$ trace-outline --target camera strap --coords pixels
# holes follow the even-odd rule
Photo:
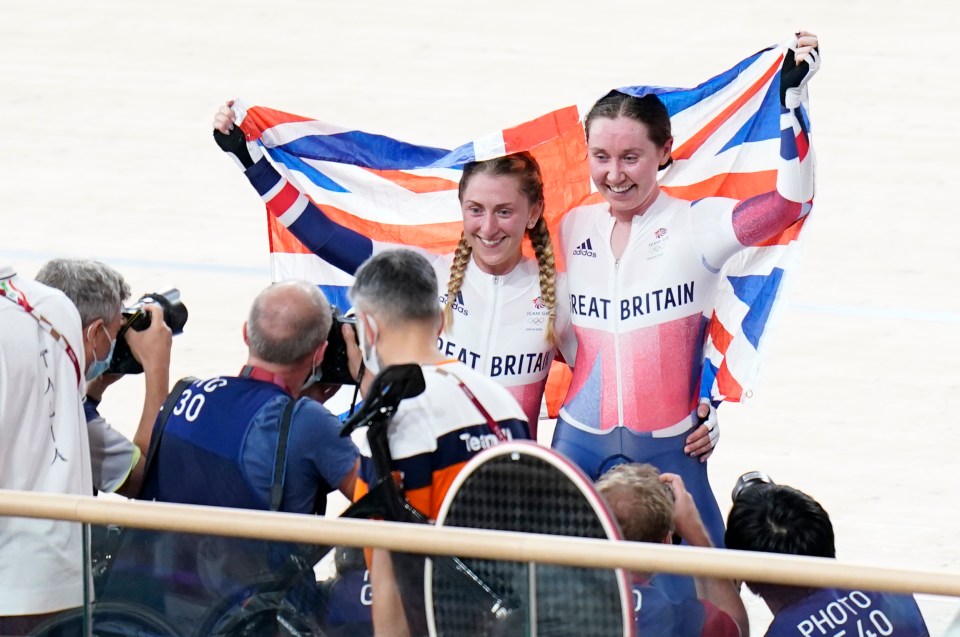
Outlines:
[[[282,503],[287,448],[290,428],[294,409],[297,402],[296,398],[291,397],[286,404],[280,419],[272,482],[270,491],[269,510],[278,512]],[[246,365],[241,369],[240,377],[253,379],[271,383],[281,388],[288,394],[292,394],[280,377],[259,367],[251,365]]]
[[[156,425],[152,434],[145,461],[144,474],[144,484],[149,478],[151,469],[154,463],[157,454],[164,429],[177,402],[187,387],[198,380],[197,378],[188,376],[181,379],[177,382],[172,391],[168,395],[161,406]]]
[[[289,434],[294,408],[297,402],[297,398],[290,398],[283,411],[280,421],[272,484],[271,486],[269,507],[271,511],[279,511],[282,502],[285,471],[286,455]]]
[[[18,306],[33,317],[38,322],[39,326],[63,347],[73,365],[79,386],[83,379],[77,355],[66,338],[55,328],[51,322],[42,315],[31,305],[22,292],[15,287],[10,279],[0,279],[0,295]]]

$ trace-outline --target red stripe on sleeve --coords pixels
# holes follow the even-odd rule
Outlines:
[[[278,194],[266,202],[268,210],[278,217],[286,212],[298,198],[300,193],[291,183],[287,182]]]
[[[799,158],[801,162],[805,159],[809,150],[809,141],[805,132],[801,131],[796,137],[796,142]]]

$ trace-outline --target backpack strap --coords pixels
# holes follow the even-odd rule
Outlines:
[[[269,511],[279,511],[282,501],[287,447],[290,428],[294,409],[297,402],[297,398],[291,398],[287,403],[282,413],[280,421],[273,478],[270,494]]]
[[[173,389],[164,401],[159,412],[157,421],[151,438],[146,457],[144,471],[145,481],[154,463],[164,429],[177,402],[180,398],[184,390],[190,385],[199,379],[189,376],[181,379],[177,382]]]

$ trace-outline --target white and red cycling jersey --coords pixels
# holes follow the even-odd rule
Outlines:
[[[457,359],[506,388],[518,402],[526,415],[532,437],[536,439],[537,426],[548,372],[555,355],[555,348],[546,339],[546,325],[549,312],[542,300],[539,284],[539,267],[535,260],[525,258],[506,275],[489,275],[472,262],[466,269],[462,286],[453,304],[453,325],[439,334],[438,348],[443,355]],[[567,296],[562,277],[558,274],[556,332],[561,336],[566,335],[562,348],[568,360],[572,360],[576,349],[565,301]],[[427,253],[432,259],[440,287],[439,301],[443,306],[447,300],[446,287],[453,255],[438,256]]]
[[[566,262],[571,318],[578,344],[572,383],[560,414],[561,420],[586,431],[605,431],[618,426],[660,437],[685,433],[694,423],[703,358],[704,331],[716,298],[720,270],[728,258],[745,247],[758,244],[775,235],[806,214],[813,191],[813,161],[805,128],[792,110],[781,109],[781,147],[776,190],[744,201],[717,197],[690,202],[661,193],[648,210],[632,219],[629,239],[621,258],[615,258],[609,241],[615,222],[606,203],[575,208],[562,220],[559,243]]]
[[[526,415],[534,439],[547,377],[556,349],[546,340],[546,327],[549,310],[541,299],[539,268],[535,260],[524,257],[515,268],[505,275],[492,275],[483,271],[472,261],[467,265],[462,286],[453,304],[453,325],[439,334],[438,348],[443,355],[460,361],[503,386],[515,397]],[[437,276],[441,307],[446,303],[453,254],[436,255],[418,247],[377,241],[336,223],[277,171],[266,159],[262,158],[244,172],[271,212],[308,248],[326,261],[352,275],[367,258],[385,250],[404,248],[415,250],[424,255],[432,264]],[[567,335],[561,347],[567,361],[574,361],[576,345],[571,331],[566,303],[567,295],[563,276],[558,273],[556,285],[558,303],[555,328],[558,335]]]

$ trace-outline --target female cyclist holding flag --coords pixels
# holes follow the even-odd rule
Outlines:
[[[671,163],[672,134],[667,109],[653,93],[640,98],[614,91],[597,102],[584,120],[591,178],[606,202],[577,208],[566,214],[560,229],[560,245],[566,261],[572,320],[578,343],[573,379],[558,420],[552,447],[570,457],[594,479],[621,462],[648,462],[665,472],[680,474],[698,506],[715,545],[722,546],[723,520],[707,478],[705,461],[714,443],[697,424],[715,410],[708,402],[699,403],[705,329],[716,296],[720,269],[732,254],[776,236],[808,212],[813,193],[813,158],[806,125],[799,113],[801,91],[820,65],[816,36],[801,31],[781,66],[781,128],[776,190],[742,201],[717,197],[687,203],[660,191],[656,173]]]
[[[543,215],[543,185],[539,165],[529,153],[521,153],[465,164],[458,191],[463,219],[463,231],[455,253],[444,255],[422,252],[430,259],[441,283],[440,300],[444,308],[445,325],[437,343],[442,354],[459,360],[506,387],[523,408],[534,440],[548,371],[558,347],[571,362],[577,349],[569,325],[566,291],[560,288],[555,270],[553,247]],[[306,247],[328,262],[352,275],[371,254],[404,246],[375,241],[351,229],[338,225],[287,180],[264,158],[256,142],[247,143],[237,126],[232,102],[220,108],[214,119],[215,138],[223,150],[233,154],[269,209]],[[537,260],[522,255],[523,238],[530,238]],[[376,343],[376,333],[368,338]]]

